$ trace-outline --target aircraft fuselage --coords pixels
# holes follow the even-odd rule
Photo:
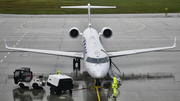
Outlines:
[[[87,72],[94,78],[102,78],[106,76],[108,72],[110,64],[109,59],[103,46],[100,40],[100,36],[96,30],[90,27],[88,28],[83,32],[82,36],[82,40],[81,44],[82,42],[83,53],[84,61]]]

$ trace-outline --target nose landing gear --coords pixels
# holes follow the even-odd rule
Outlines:
[[[95,85],[96,86],[101,86],[101,84],[100,79],[94,79]]]

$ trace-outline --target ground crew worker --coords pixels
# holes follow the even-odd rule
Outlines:
[[[57,71],[57,74],[60,75],[60,71]]]
[[[114,96],[112,96],[116,98],[117,90],[116,92],[117,86],[117,81],[115,76],[113,79],[112,89],[113,87]]]

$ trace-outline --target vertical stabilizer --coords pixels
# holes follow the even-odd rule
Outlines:
[[[87,6],[61,6],[61,8],[75,8],[84,9],[88,9],[88,20],[89,24],[88,27],[91,27],[91,16],[90,9],[96,9],[109,8],[116,8],[116,6],[91,6],[89,2]]]

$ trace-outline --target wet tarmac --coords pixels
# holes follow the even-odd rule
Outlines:
[[[82,75],[85,70],[83,62],[81,60],[81,69],[80,73],[73,72],[72,63],[72,58],[41,54],[7,50],[4,45],[4,37],[6,37],[8,46],[42,49],[72,51],[81,51],[81,46],[80,44],[81,36],[76,39],[71,39],[68,34],[69,29],[75,26],[79,28],[81,32],[87,27],[87,18],[83,16],[74,17],[70,15],[67,17],[62,16],[54,17],[45,15],[41,18],[37,16],[29,17],[13,16],[9,17],[1,16],[0,21],[0,95],[1,101],[98,101],[97,93],[96,89],[92,85],[94,80],[86,74]],[[127,56],[113,58],[112,61],[118,66],[121,71],[120,75],[122,79],[124,74],[124,78],[121,83],[123,84],[118,89],[118,97],[114,100],[111,86],[112,80],[108,77],[102,80],[104,86],[99,89],[99,93],[101,101],[174,101],[179,101],[180,95],[180,54],[179,45],[180,21],[178,16],[174,17],[162,17],[158,16],[153,18],[149,17],[143,17],[146,15],[140,15],[136,18],[130,17],[125,18],[117,17],[117,15],[98,15],[98,17],[92,18],[92,27],[96,29],[99,33],[103,27],[107,26],[111,27],[114,33],[112,38],[108,39],[101,38],[107,51],[112,51],[147,48],[154,47],[169,46],[173,45],[175,35],[177,39],[177,45],[176,49],[167,50]],[[47,75],[51,73],[56,73],[57,70],[60,70],[62,74],[68,74],[74,78],[75,88],[77,91],[73,91],[71,96],[68,91],[58,96],[51,93],[47,84],[43,89],[33,90],[32,88],[23,90],[12,84],[12,75],[14,70],[23,67],[30,67],[35,74],[42,73]],[[115,72],[119,73],[116,68],[112,68]],[[82,88],[88,88],[90,89],[77,90]],[[131,16],[130,14],[125,16]]]
[[[94,85],[94,80],[88,75],[85,73],[74,72],[70,73],[71,74],[67,73],[62,75],[67,75],[72,77],[74,81],[74,86],[73,93],[71,96],[68,91],[64,92],[60,95],[56,95],[53,93],[49,91],[50,87],[46,85],[41,89],[33,89],[32,87],[28,88],[22,89],[12,84],[13,79],[12,75],[8,75],[3,88],[7,92],[11,92],[10,96],[10,98],[8,94],[3,95],[8,97],[7,98],[2,100],[27,101],[98,101],[97,91],[95,90]],[[173,75],[172,74],[164,73],[157,73],[155,74],[150,74],[143,78],[138,75],[135,75],[133,76],[130,74],[125,75],[123,79],[122,77],[123,83],[123,84],[122,88],[120,87],[122,86],[118,84],[117,94],[117,98],[114,98],[113,95],[112,83],[112,79],[108,76],[101,80],[102,84],[102,88],[100,88],[98,89],[100,98],[101,101],[120,101],[121,97],[121,89],[123,89],[125,85],[125,87],[132,87],[132,85],[136,85],[137,88],[139,84],[140,85],[139,88],[141,88],[143,90],[140,86],[147,82],[151,82],[150,84],[154,82],[173,82],[172,85],[175,85],[175,80]],[[47,81],[48,74],[44,74],[44,80]],[[127,100],[129,98],[128,96]],[[128,81],[127,79],[128,77]]]

